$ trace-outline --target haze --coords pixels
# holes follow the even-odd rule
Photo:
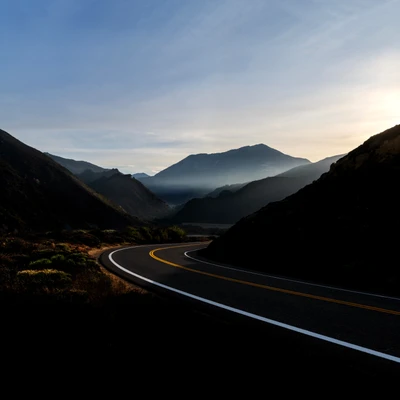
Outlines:
[[[145,172],[152,175],[191,154],[221,152],[242,146],[264,143],[287,154],[316,161],[332,155],[346,153],[374,134],[399,123],[400,97],[400,31],[398,27],[400,1],[368,0],[201,0],[96,1],[92,0],[16,0],[0,4],[0,48],[2,56],[2,78],[0,82],[0,116],[3,128],[31,146],[63,157],[88,161],[106,168],[116,167],[126,173]]]

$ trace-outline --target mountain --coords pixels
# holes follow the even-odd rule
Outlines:
[[[210,154],[200,154],[190,155],[179,162],[165,169],[152,177],[140,179],[149,189],[169,203],[176,205],[187,201],[195,197],[201,197],[221,186],[241,183],[276,175],[293,167],[310,163],[308,159],[292,157],[263,144],[248,146],[237,149],[230,150],[226,152]]]
[[[215,198],[219,196],[221,192],[235,192],[246,185],[248,182],[244,183],[234,184],[229,185],[225,185],[217,188],[212,191],[205,196],[203,197],[210,197]]]
[[[210,244],[205,252],[209,258],[271,273],[349,286],[400,294],[400,270],[398,264],[398,253],[400,217],[399,209],[400,199],[400,124],[371,138],[332,165],[329,171],[316,181],[281,201],[271,203],[257,212],[241,220],[220,237]]]
[[[139,181],[129,175],[124,175],[117,168],[109,169],[105,169],[83,161],[68,160],[58,156],[51,155],[52,158],[71,171],[79,179],[94,190],[125,210],[129,214],[135,217],[146,220],[152,220],[158,218],[162,218],[170,214],[171,210],[169,206],[155,195]],[[86,168],[82,172],[74,173],[73,171],[81,170],[84,166]]]
[[[26,145],[4,131],[0,130],[0,185],[1,189],[0,204],[0,231],[7,232],[16,230],[23,231],[33,231],[52,230],[68,228],[88,228],[92,227],[107,228],[122,228],[128,225],[144,225],[141,221],[127,214],[121,209],[114,206],[103,197],[95,193],[63,167],[48,156],[33,148]]]
[[[45,154],[50,157],[59,164],[66,168],[74,174],[78,174],[82,173],[87,170],[97,173],[97,172],[101,172],[108,171],[108,169],[103,168],[85,161],[77,161],[72,159],[68,159],[45,152]]]
[[[129,175],[125,175],[119,172],[108,176],[104,176],[87,184],[96,191],[122,207],[128,213],[139,218],[147,220],[151,220],[164,217],[170,213],[171,209],[167,204],[148,189],[139,181]]]
[[[135,173],[131,175],[133,176],[132,177],[138,180],[142,179],[143,178],[147,178],[151,176],[145,173]]]
[[[193,199],[187,202],[171,219],[176,223],[235,223],[241,218],[256,211],[270,202],[281,200],[289,195],[294,193],[306,185],[319,178],[323,173],[328,171],[331,164],[335,162],[343,156],[341,155],[327,158],[318,162],[308,164],[296,167],[276,176],[267,178],[242,185],[231,185],[220,188],[210,194],[206,197]],[[216,198],[210,195],[217,193]]]
[[[119,170],[114,168],[112,169],[99,172],[94,172],[91,170],[87,169],[81,173],[77,174],[75,174],[78,178],[86,184],[90,186],[90,184],[100,179],[104,178],[108,178],[116,174],[121,174]]]

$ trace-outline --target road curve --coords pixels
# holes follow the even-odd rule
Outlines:
[[[256,321],[266,329],[271,326],[292,332],[294,337],[305,336],[312,342],[335,347],[335,351],[349,352],[349,356],[359,358],[363,364],[379,364],[379,368],[386,368],[400,370],[400,299],[396,298],[347,290],[309,283],[247,271],[199,259],[195,251],[206,246],[202,243],[136,246],[110,250],[103,253],[100,260],[106,267],[124,278],[149,289],[170,294],[203,306],[216,309],[242,321],[249,319]]]

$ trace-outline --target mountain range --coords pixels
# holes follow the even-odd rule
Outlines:
[[[51,154],[45,151],[44,154],[50,157],[59,164],[66,168],[75,175],[83,172],[88,170],[96,173],[108,171],[110,169],[103,168],[86,161],[79,161],[71,159],[63,158],[59,156]]]
[[[229,185],[217,189],[206,197],[193,199],[187,202],[170,220],[176,223],[235,223],[241,218],[256,211],[270,202],[280,200],[297,191],[306,185],[319,178],[323,173],[328,171],[331,164],[335,162],[343,156],[339,155],[324,159],[318,162],[308,164],[293,168],[276,176],[254,181],[246,184]]]
[[[150,177],[151,176],[145,173],[141,172],[142,173],[135,173],[131,175],[133,178],[137,179],[141,179]]]
[[[207,154],[192,154],[175,164],[165,169],[154,176],[140,179],[150,190],[170,204],[175,205],[182,204],[195,197],[202,197],[217,188],[226,185],[242,183],[273,176],[294,167],[311,163],[307,159],[290,156],[263,144],[247,146],[221,153]]]
[[[212,242],[204,252],[207,257],[243,267],[286,276],[290,276],[322,282],[336,283],[374,290],[384,290],[400,295],[400,270],[398,266],[398,228],[400,224],[399,206],[400,202],[400,124],[372,137],[332,165],[319,179],[280,201],[270,203],[258,211],[240,220],[223,235]]]
[[[144,224],[138,219],[133,217],[88,187],[65,168],[61,166],[48,156],[33,148],[24,144],[3,130],[0,130],[0,184],[1,188],[0,205],[0,232],[42,231],[69,228],[122,228],[129,225],[136,226]]]
[[[170,213],[171,209],[164,201],[160,199],[140,182],[129,174],[123,174],[117,169],[105,169],[93,164],[82,161],[77,161],[56,156],[49,154],[49,156],[72,172],[75,171],[75,176],[94,190],[122,208],[128,213],[133,216],[145,220],[151,220],[164,217]]]

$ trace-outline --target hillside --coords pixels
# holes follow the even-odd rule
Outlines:
[[[68,228],[86,228],[90,227],[109,228],[120,228],[130,225],[144,225],[139,220],[130,216],[110,203],[105,199],[91,190],[68,171],[49,157],[35,149],[26,145],[13,137],[5,131],[0,130],[0,185],[2,189],[0,200],[0,228],[2,232],[30,230],[48,230]]]
[[[103,178],[107,178],[120,173],[118,169],[113,169],[96,172],[93,171],[89,169],[87,169],[81,173],[77,174],[73,174],[77,177],[83,182],[88,185],[97,180]]]
[[[139,180],[141,179],[150,177],[151,176],[145,173],[135,173],[131,175],[133,176],[132,177]]]
[[[50,157],[59,164],[66,168],[71,172],[76,175],[82,173],[87,170],[91,171],[95,173],[101,172],[108,171],[108,169],[103,168],[88,162],[84,161],[77,161],[72,159],[68,159],[58,156],[45,152],[45,154]]]
[[[226,185],[219,187],[208,193],[205,197],[210,197],[215,198],[219,196],[222,192],[227,192],[225,191],[231,192],[235,192],[245,186],[248,182],[244,183],[242,183],[236,184]]]
[[[395,229],[400,225],[400,214],[397,209],[400,202],[400,124],[371,138],[331,166],[330,171],[322,175],[318,180],[283,200],[269,204],[257,212],[241,220],[219,238],[211,243],[205,252],[209,258],[271,273],[382,291],[400,294],[400,271],[398,267],[398,236]]]
[[[170,213],[171,209],[164,201],[160,199],[141,183],[130,175],[125,175],[119,172],[108,177],[104,176],[99,179],[94,180],[87,184],[96,191],[122,207],[125,211],[132,215],[142,219],[151,220],[164,217]]]
[[[129,175],[124,175],[117,168],[109,169],[105,169],[83,161],[68,160],[54,155],[51,157],[72,172],[78,170],[82,167],[88,167],[82,172],[78,173],[74,173],[75,176],[98,193],[124,209],[129,214],[140,219],[151,220],[164,217],[171,212],[170,207],[162,200],[155,195],[139,181]]]
[[[210,154],[200,154],[190,155],[179,162],[165,169],[152,177],[140,179],[148,188],[166,201],[174,205],[181,204],[195,197],[201,197],[221,186],[241,183],[276,175],[296,166],[310,163],[310,161],[303,158],[295,158],[262,144],[247,146],[237,149],[230,150],[226,152]]]
[[[195,223],[235,223],[241,218],[258,210],[270,202],[280,200],[294,193],[306,185],[319,178],[323,173],[328,171],[331,164],[343,156],[334,156],[325,159],[318,162],[296,167],[274,177],[271,177],[249,183],[240,188],[240,185],[232,185],[218,189],[204,198],[199,198],[193,199],[186,203],[171,219],[176,223],[190,222]],[[210,197],[214,193],[218,193],[217,197]]]

